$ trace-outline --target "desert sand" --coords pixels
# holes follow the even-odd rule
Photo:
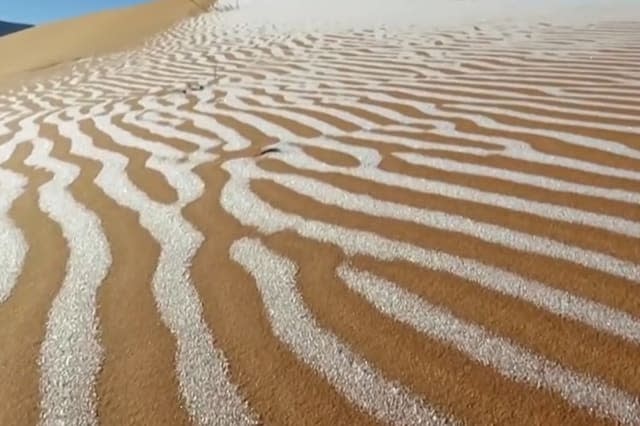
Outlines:
[[[131,9],[104,13],[31,30],[0,40],[0,52],[17,59],[0,70],[0,209],[0,425],[62,424],[241,425],[371,424],[584,425],[640,424],[640,36],[640,6],[623,0],[532,2],[511,0],[351,1],[231,0],[202,8],[176,0],[167,0]],[[18,53],[41,41],[52,46],[31,56]],[[112,39],[104,39],[115,23],[123,29]]]
[[[46,75],[74,61],[94,55],[107,53],[141,45],[145,40],[170,26],[180,20],[197,14],[208,8],[209,0],[159,0],[149,3],[122,9],[117,9],[63,21],[46,24],[24,31],[6,36],[0,39],[0,55],[3,59],[0,63],[0,84],[6,87],[8,83],[15,84],[17,80]]]

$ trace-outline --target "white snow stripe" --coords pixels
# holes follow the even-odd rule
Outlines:
[[[498,178],[505,181],[518,183],[556,191],[571,193],[640,205],[640,193],[612,188],[605,188],[571,182],[545,176],[471,163],[452,160],[445,158],[428,156],[421,154],[402,152],[392,153],[397,158],[414,165],[425,166],[445,171],[467,174],[478,176]]]
[[[476,221],[466,217],[433,210],[419,208],[377,199],[369,195],[352,193],[314,179],[292,174],[272,173],[259,168],[253,163],[246,162],[245,166],[253,179],[266,179],[321,203],[378,217],[389,218],[410,222],[433,228],[464,234],[486,241],[514,249],[568,261],[635,282],[640,283],[640,266],[628,261],[621,260],[612,256],[576,247],[547,238],[513,230],[493,224]],[[316,161],[302,153],[298,152],[299,163]]]
[[[625,219],[604,214],[590,212],[571,207],[563,206],[531,200],[509,195],[485,191],[461,185],[385,171],[374,167],[363,167],[353,168],[330,165],[313,159],[300,153],[295,155],[282,155],[280,160],[294,167],[328,173],[336,173],[348,176],[352,176],[379,183],[408,189],[422,193],[435,195],[487,205],[495,206],[548,219],[588,226],[635,238],[640,238],[640,223]]]
[[[267,234],[285,230],[292,230],[304,237],[338,246],[348,255],[366,255],[384,261],[404,260],[428,269],[445,271],[486,288],[515,298],[519,298],[559,316],[571,319],[635,343],[640,343],[640,320],[626,313],[545,285],[541,283],[471,259],[458,257],[445,253],[382,237],[374,233],[350,229],[341,226],[314,220],[308,220],[300,216],[283,212],[262,201],[250,189],[249,184],[253,176],[245,160],[229,160],[222,166],[231,176],[221,192],[221,206],[245,226],[251,226]]]
[[[28,165],[44,168],[53,174],[53,179],[39,188],[39,205],[60,227],[69,248],[65,277],[49,311],[45,337],[42,343],[40,359],[41,377],[40,381],[41,403],[40,421],[42,425],[75,424],[94,425],[98,423],[96,409],[95,381],[101,365],[102,351],[99,341],[96,302],[98,288],[106,276],[111,262],[111,253],[99,219],[94,213],[75,200],[67,189],[79,175],[79,167],[51,158],[49,153],[53,145],[51,141],[36,138],[32,154],[24,161]]]
[[[402,289],[396,284],[369,273],[355,269],[343,264],[337,270],[338,275],[350,289],[358,293],[382,312],[428,336],[448,343],[477,362],[495,369],[500,374],[514,381],[555,392],[573,405],[596,411],[599,415],[613,418],[625,424],[632,425],[640,416],[640,403],[638,399],[597,379],[581,373],[575,372],[492,333],[477,325],[465,322],[443,308],[433,305]]]
[[[8,215],[13,203],[23,192],[27,181],[25,177],[16,173],[6,170],[0,168],[0,304],[8,299],[16,284],[19,276],[22,270],[24,259],[28,249],[28,245],[21,231],[14,223]]]
[[[52,122],[58,125],[61,134],[71,140],[71,153],[99,161],[103,166],[95,181],[102,190],[119,204],[139,213],[141,225],[147,229],[160,245],[161,252],[153,279],[153,292],[162,320],[177,339],[176,368],[182,394],[186,402],[188,412],[199,425],[230,424],[255,424],[257,419],[240,395],[236,386],[230,381],[226,358],[221,350],[217,348],[203,318],[202,307],[197,293],[193,287],[189,272],[189,266],[204,237],[181,216],[182,204],[166,205],[155,202],[129,180],[126,173],[127,158],[117,153],[95,147],[90,137],[82,132],[75,121],[62,121],[52,116]],[[194,188],[196,193],[190,195],[198,199],[202,190],[201,185]],[[176,188],[182,188],[184,181]],[[186,178],[178,174],[181,179]]]
[[[300,358],[318,371],[349,400],[354,404],[383,421],[398,425],[438,425],[453,424],[454,422],[411,394],[399,384],[388,381],[362,358],[353,352],[333,334],[319,327],[306,307],[296,287],[296,265],[288,259],[276,254],[263,245],[258,239],[244,238],[233,243],[230,250],[231,258],[238,263],[253,276],[260,292],[274,332]]]

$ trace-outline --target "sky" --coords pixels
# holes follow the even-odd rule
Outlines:
[[[144,0],[14,0],[0,0],[0,20],[4,21],[33,24],[40,24],[81,15],[102,10],[132,5],[147,2]]]

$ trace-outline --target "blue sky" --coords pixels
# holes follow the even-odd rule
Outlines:
[[[144,0],[0,0],[0,20],[14,22],[37,24],[63,19],[106,9],[127,6],[147,2]]]

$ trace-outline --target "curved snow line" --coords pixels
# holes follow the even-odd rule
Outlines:
[[[192,154],[188,154],[160,142],[149,141],[139,137],[113,124],[110,115],[93,116],[92,119],[98,129],[110,137],[114,143],[124,146],[140,149],[151,154],[146,162],[146,166],[161,173],[172,187],[176,190],[178,197],[178,204],[183,206],[196,199],[202,194],[203,184],[198,176],[190,171],[195,166],[215,158],[211,155],[197,151]]]
[[[355,230],[332,224],[308,219],[276,209],[256,196],[249,187],[250,181],[254,178],[244,159],[226,161],[222,166],[231,176],[221,192],[221,206],[244,225],[254,227],[266,234],[287,230],[291,230],[306,238],[339,246],[348,256],[363,255],[386,261],[402,260],[416,264],[427,269],[445,271],[486,288],[515,298],[519,298],[559,316],[575,320],[594,328],[620,337],[640,345],[640,321],[626,313],[545,285],[541,283],[474,260],[451,255],[443,252],[427,249],[403,242],[389,239],[370,232]]]
[[[435,425],[455,424],[455,422],[444,416],[412,394],[400,384],[390,382],[334,335],[317,324],[312,314],[306,307],[296,287],[297,266],[290,260],[275,253],[266,247],[257,239],[244,238],[233,243],[230,249],[230,257],[245,269],[253,277],[260,292],[274,332],[298,357],[318,371],[352,403],[381,420],[396,425],[422,424]]]
[[[137,116],[138,113],[131,112],[124,115],[122,119],[123,123],[142,129],[146,130],[153,134],[168,138],[180,139],[196,146],[201,150],[205,150],[213,148],[219,144],[214,142],[210,139],[202,136],[198,134],[176,129],[174,124],[168,123],[159,123],[144,119]]]
[[[402,104],[417,108],[426,114],[434,117],[459,118],[468,119],[480,126],[496,130],[521,132],[554,138],[570,144],[589,148],[635,159],[640,159],[640,150],[633,149],[621,143],[566,132],[533,127],[526,127],[500,123],[489,117],[477,114],[464,112],[454,112],[442,111],[433,103],[401,99]],[[546,120],[551,123],[559,122],[559,119],[555,119],[549,116],[536,116],[532,118],[529,114],[510,112],[506,110],[458,104],[457,108],[469,109],[473,111],[493,113],[520,118],[539,119]],[[372,99],[385,102],[398,102],[400,99],[384,94],[371,94]],[[599,126],[592,126],[596,129],[604,129]],[[577,126],[584,122],[576,122]]]
[[[404,115],[389,107],[342,100],[341,105],[350,106],[395,120],[401,123],[415,122],[435,125],[436,129],[425,131],[441,136],[459,138],[475,141],[502,145],[505,149],[498,154],[518,160],[532,161],[541,164],[551,164],[567,168],[608,176],[613,176],[627,179],[640,180],[640,173],[567,157],[547,154],[535,150],[525,142],[503,137],[486,136],[481,134],[466,133],[456,130],[455,121],[434,120],[428,117],[418,120],[408,115]],[[416,149],[432,149],[466,153],[485,156],[495,154],[496,150],[487,150],[480,148],[453,144],[437,143],[390,135],[381,135],[371,132],[367,129],[350,133],[350,136],[368,138],[381,142],[388,142]],[[480,118],[486,123],[487,118],[482,116],[474,115],[479,121],[474,120],[469,114],[460,113],[456,114],[443,113],[439,116],[453,118],[459,117],[469,119],[480,125]],[[283,95],[290,92],[277,92],[272,89],[269,94],[276,95]],[[347,91],[363,95],[370,93],[358,88],[357,92]],[[528,131],[528,128],[512,128],[510,130]],[[373,124],[373,128],[388,128],[391,126],[382,126]],[[291,136],[281,136],[281,138],[288,138]],[[499,127],[500,123],[492,122]],[[600,143],[598,147],[605,147]],[[488,128],[494,128],[491,124]],[[594,148],[593,144],[588,146]]]
[[[446,137],[450,136],[483,142],[499,144],[505,146],[505,151],[500,153],[500,155],[518,160],[529,161],[544,165],[553,165],[565,168],[582,171],[594,174],[634,180],[640,180],[640,172],[616,168],[601,164],[558,155],[552,155],[537,151],[524,142],[502,137],[497,137],[461,132],[454,129],[445,129],[442,125],[436,129],[428,131]]]
[[[542,163],[549,163],[602,174],[640,180],[640,173],[627,170],[621,170],[602,165],[597,165],[585,161],[539,153],[524,143],[506,138],[495,138],[482,135],[466,134],[455,130],[454,122],[449,122],[451,128],[446,131],[442,128],[432,132],[443,136],[460,137],[472,140],[479,140],[504,145],[508,152],[502,154],[518,159],[525,159]],[[422,108],[428,116],[468,119],[481,126],[496,130],[501,130],[527,132],[560,139],[568,143],[587,147],[633,158],[640,158],[638,151],[618,143],[564,132],[548,131],[541,129],[501,124],[484,116],[460,112],[453,113],[437,110],[433,104],[423,104]],[[383,115],[393,114],[396,120],[401,122],[416,121],[416,119],[399,113],[388,107],[349,102],[344,104],[353,106]],[[399,100],[377,92],[370,92],[359,88],[357,89],[339,89],[347,93],[357,93],[362,96],[369,96],[375,100],[382,100],[386,102],[399,102]],[[427,142],[423,149],[442,149],[468,151],[472,154],[476,149],[481,156],[478,148],[459,148],[444,144],[435,144]],[[408,139],[395,137],[394,142],[399,143],[409,143],[418,149],[421,145],[416,141],[408,142]],[[416,101],[400,100],[404,104],[418,107]],[[425,105],[430,105],[429,109],[425,109]]]
[[[7,215],[14,201],[24,192],[24,188],[28,180],[22,175],[0,168],[0,247],[2,247],[0,251],[0,303],[6,301],[15,287],[23,266],[24,259],[28,250],[28,245],[22,233]],[[14,153],[17,145],[36,138],[40,127],[35,121],[46,113],[42,112],[23,118],[19,122],[20,129],[6,142],[0,144],[0,165],[6,162]]]
[[[628,114],[602,111],[595,111],[588,109],[581,109],[577,106],[573,107],[563,107],[552,104],[545,103],[544,100],[549,101],[560,101],[551,97],[529,96],[520,96],[517,100],[509,99],[497,99],[488,101],[487,98],[458,95],[446,93],[435,92],[434,97],[448,101],[460,103],[465,105],[474,106],[484,102],[507,107],[514,106],[519,107],[544,109],[550,115],[535,115],[541,118],[546,117],[550,117],[556,112],[560,113],[575,114],[582,115],[586,118],[601,119],[606,118],[624,120],[633,120],[638,121],[638,116]],[[493,93],[490,89],[464,88],[457,87],[453,84],[449,86],[441,85],[430,85],[426,84],[423,91],[401,88],[405,92],[417,96],[424,96],[425,92],[428,88],[456,90],[479,94],[486,96],[499,95],[500,93]],[[589,126],[588,121],[574,120],[577,124],[579,122]],[[593,125],[599,127],[601,123],[606,126],[610,124],[598,122]],[[590,105],[590,102],[581,102],[580,105]],[[598,106],[602,108],[607,108],[600,103]]]
[[[470,94],[475,94],[487,96],[496,96],[511,98],[507,100],[491,101],[494,103],[499,102],[500,104],[513,105],[530,106],[548,108],[558,108],[558,111],[581,113],[591,111],[587,109],[580,109],[579,106],[589,106],[603,108],[617,107],[616,103],[608,103],[584,100],[579,101],[572,99],[555,99],[550,96],[528,95],[524,95],[505,90],[493,89],[483,89],[475,87],[467,87],[458,85],[453,82],[448,83],[443,81],[438,84],[434,84],[423,81],[416,85],[416,89],[422,89],[414,92],[408,91],[410,93],[420,96],[424,96],[425,90],[433,89],[440,90],[453,90]],[[459,101],[470,101],[477,102],[483,98],[475,98],[468,96],[447,94],[451,99]],[[626,114],[610,113],[605,113],[600,117],[623,118],[627,119],[638,118]],[[571,107],[559,107],[552,104],[545,103],[545,101],[563,102],[575,105]],[[629,105],[625,105],[623,109],[636,110],[640,113],[640,107]]]
[[[509,182],[513,182],[555,191],[571,193],[640,205],[640,193],[633,192],[617,189],[605,188],[571,182],[545,176],[471,163],[452,160],[446,158],[432,157],[420,154],[404,153],[393,153],[394,156],[410,164],[429,167],[445,171],[485,177],[495,178]]]
[[[352,124],[363,129],[369,129],[373,127],[380,126],[378,124],[341,109],[318,104],[313,101],[305,99],[301,97],[293,97],[287,92],[279,92],[272,87],[263,84],[260,88],[266,90],[269,96],[261,95],[255,95],[252,90],[246,88],[238,89],[238,93],[230,92],[230,95],[235,98],[229,104],[250,112],[251,110],[258,111],[274,111],[267,108],[272,107],[278,108],[277,112],[280,113],[282,108],[300,107],[310,111],[321,113]],[[297,112],[290,114],[287,118],[300,122],[326,135],[348,133],[322,120],[316,119],[305,113]],[[251,98],[251,100],[260,103],[259,107],[248,104],[240,99],[240,96]],[[273,96],[281,96],[289,101],[289,103],[282,103],[275,100]],[[344,99],[334,100],[341,105],[345,105]],[[350,104],[357,108],[361,105],[354,102]],[[333,101],[325,97],[321,97],[323,101]]]
[[[28,250],[28,245],[21,231],[13,222],[8,215],[13,203],[24,191],[27,180],[24,176],[0,168],[0,304],[7,300],[16,284],[19,276],[22,270],[24,259]]]
[[[573,371],[490,332],[480,326],[461,320],[445,309],[431,304],[401,288],[396,284],[367,272],[355,269],[343,264],[337,270],[338,275],[350,289],[362,296],[383,313],[431,337],[453,345],[457,349],[472,359],[495,370],[500,374],[512,380],[558,393],[571,404],[596,411],[600,415],[614,418],[625,424],[632,425],[640,416],[640,403],[637,398],[611,386],[600,380],[578,372]]]
[[[526,113],[504,108],[483,106],[477,103],[472,104],[460,103],[448,103],[447,106],[463,108],[478,112],[496,114],[503,116],[546,123],[584,127],[597,130],[608,130],[639,135],[640,131],[639,126],[609,124],[600,122],[594,122],[571,119],[558,118],[552,114],[547,115],[543,115],[536,113]],[[640,150],[630,148],[618,143],[613,143],[619,146],[614,152],[631,158],[640,159]]]
[[[535,201],[513,196],[479,190],[461,185],[453,184],[430,179],[416,177],[385,171],[381,169],[370,167],[363,167],[353,168],[330,165],[301,154],[292,155],[282,155],[280,160],[294,167],[326,173],[335,173],[359,178],[390,186],[405,188],[413,191],[503,208],[548,219],[588,226],[635,238],[640,238],[640,223],[608,215],[600,214],[569,207]]]
[[[232,151],[241,150],[251,146],[251,141],[247,139],[234,129],[223,125],[218,122],[215,117],[190,111],[186,111],[179,109],[180,105],[170,106],[161,105],[156,99],[143,98],[139,103],[147,108],[162,112],[168,113],[189,121],[196,127],[213,133],[219,136],[224,143],[223,150],[228,151]],[[204,107],[200,108],[198,104],[194,108],[195,111],[205,111]]]
[[[90,137],[82,132],[75,121],[63,122],[56,117],[51,121],[57,125],[61,134],[70,139],[72,145],[71,152],[77,155],[96,160],[103,165],[95,181],[102,190],[119,204],[140,213],[140,224],[148,230],[161,247],[161,251],[157,267],[152,280],[154,297],[162,320],[176,338],[176,369],[181,391],[190,415],[201,425],[228,424],[255,424],[257,420],[234,384],[230,381],[226,358],[221,350],[217,348],[203,318],[202,308],[198,295],[191,282],[189,267],[204,237],[184,219],[181,213],[181,205],[163,205],[152,200],[129,180],[125,170],[128,159],[120,154],[95,147]],[[189,185],[190,179],[175,186]],[[202,190],[202,186],[196,192],[197,197]]]
[[[68,189],[81,172],[76,166],[51,158],[49,154],[53,143],[44,139],[35,139],[33,153],[24,162],[28,165],[43,168],[52,173],[54,178],[39,188],[39,205],[60,227],[69,248],[69,256],[66,267],[66,275],[49,311],[45,337],[42,343],[40,359],[41,375],[40,381],[41,403],[40,423],[44,425],[67,423],[97,425],[95,383],[102,359],[102,348],[99,343],[96,304],[98,288],[106,276],[112,260],[109,245],[97,216],[73,198]]]
[[[255,179],[266,179],[326,205],[332,205],[346,210],[364,213],[372,216],[400,220],[451,232],[460,233],[516,250],[537,254],[567,261],[635,282],[640,283],[640,265],[618,259],[609,255],[576,247],[551,239],[513,230],[500,226],[473,220],[466,217],[377,199],[372,196],[350,192],[312,178],[291,174],[269,172],[259,168],[252,161],[245,164],[247,173]],[[317,161],[298,151],[296,155],[298,164],[303,163],[306,169],[316,170],[312,165]]]
[[[379,131],[358,131],[350,134],[348,136],[384,144],[397,145],[409,148],[423,150],[438,150],[456,153],[462,153],[482,156],[497,155],[505,155],[505,151],[501,149],[491,148],[485,148],[460,144],[455,141],[451,143],[437,142],[431,142],[422,137],[418,137],[414,138],[383,133],[379,133]],[[402,129],[397,126],[385,126],[379,130],[411,130],[416,133],[419,129],[406,127]],[[423,130],[427,134],[430,130]]]

